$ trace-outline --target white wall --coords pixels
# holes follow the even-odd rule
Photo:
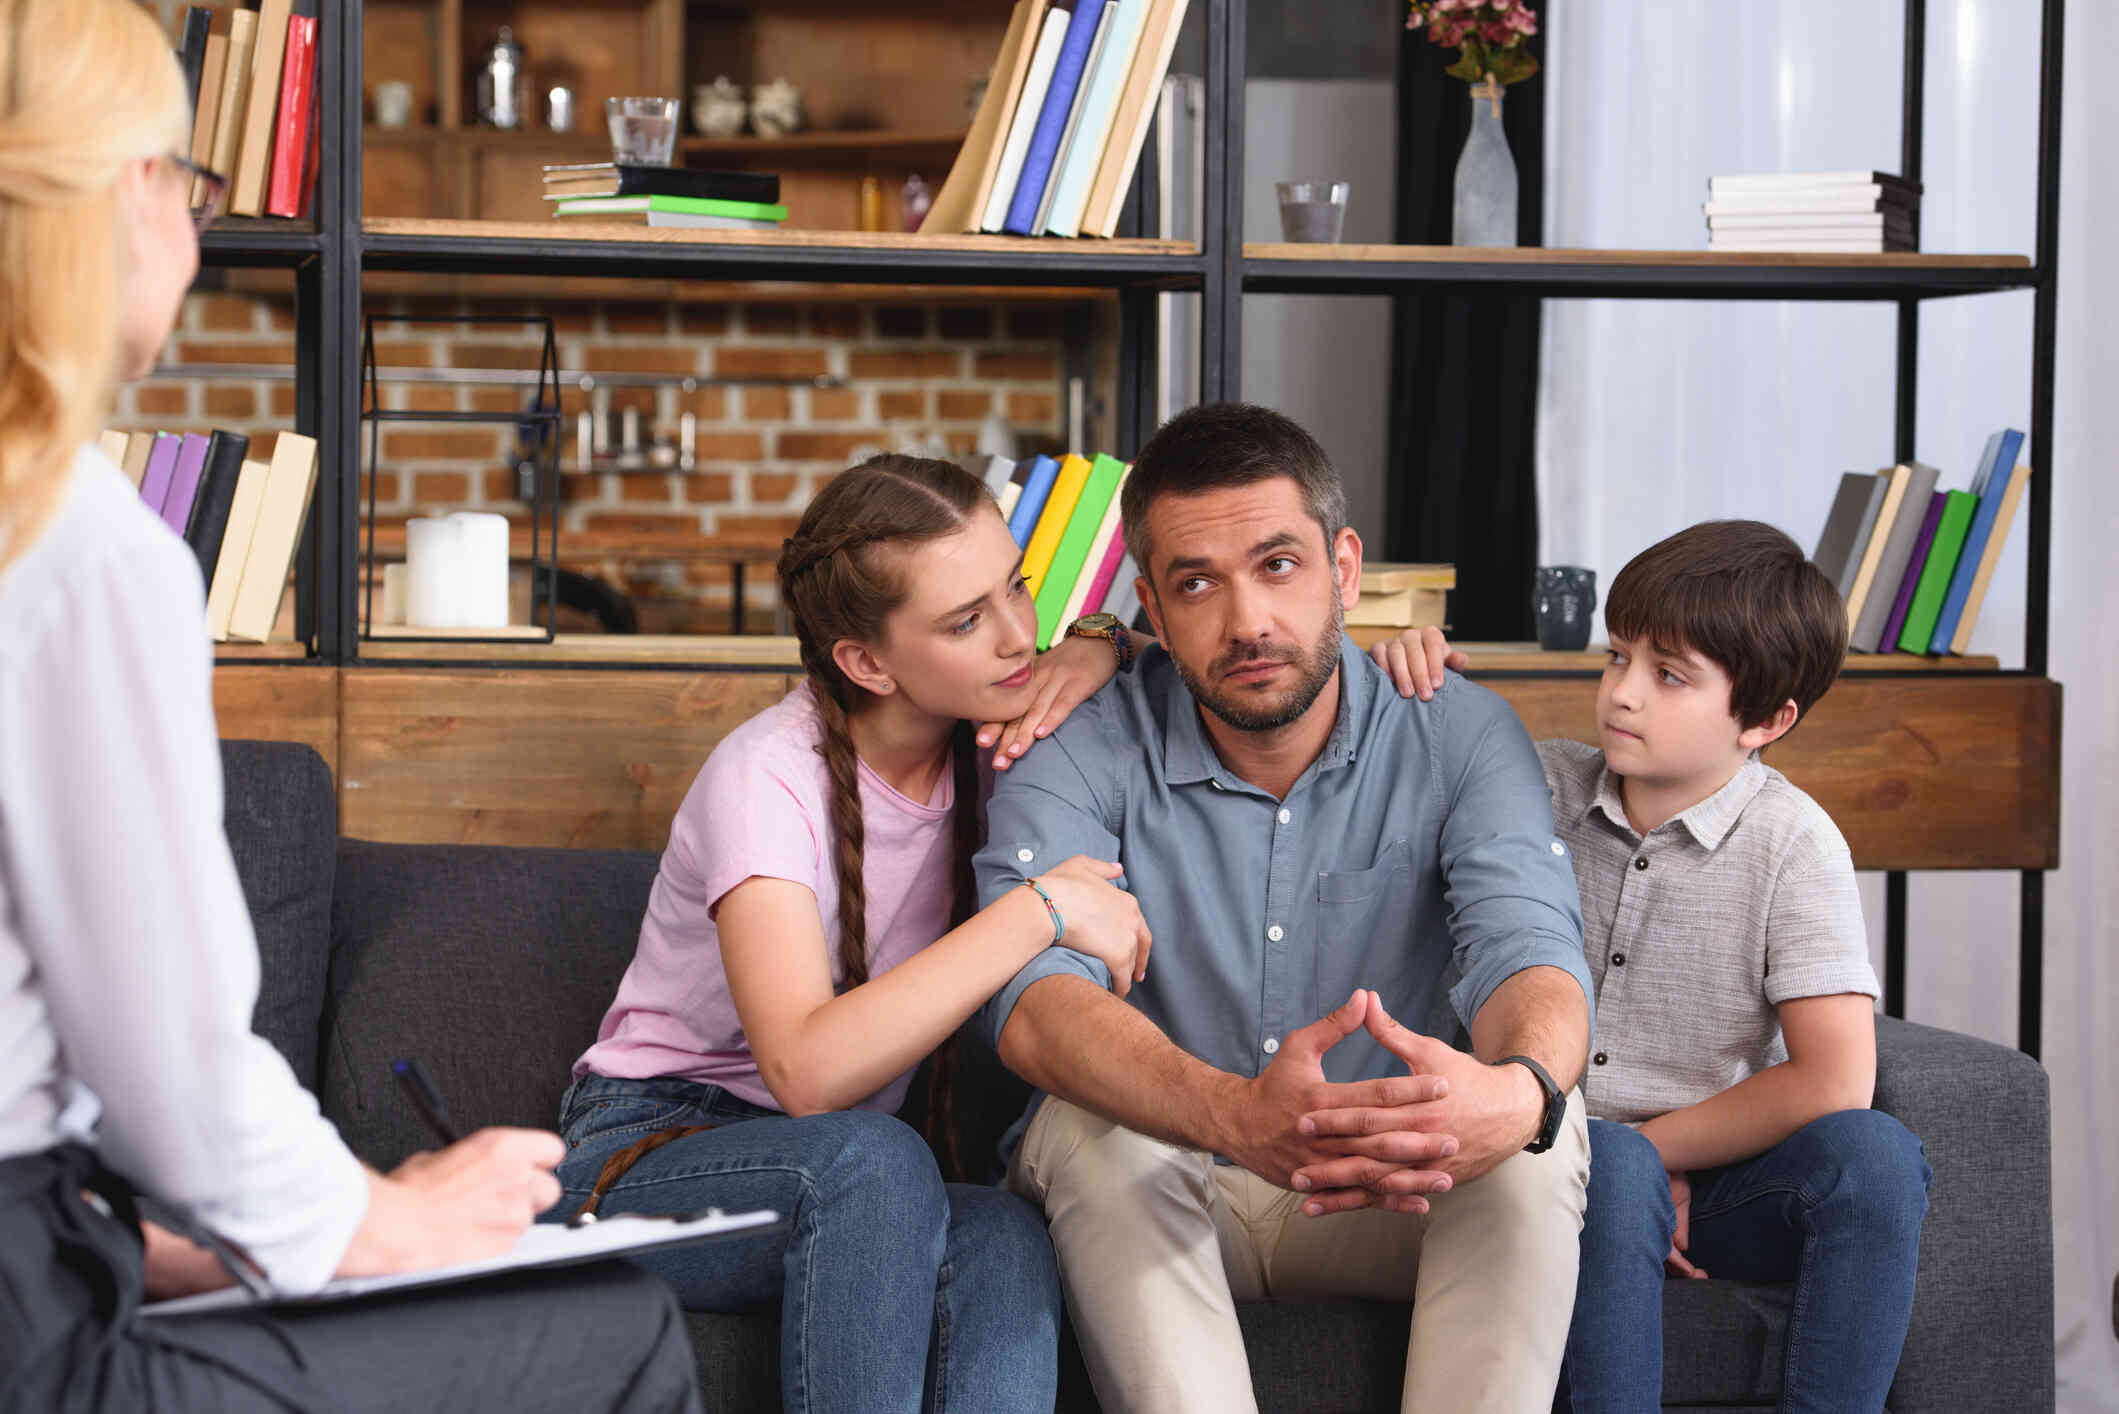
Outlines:
[[[2100,334],[2119,318],[2119,279],[2101,265],[2098,236],[2119,228],[2119,180],[2108,154],[2119,141],[2119,104],[2100,69],[2119,44],[2115,6],[2075,4],[2069,17],[2057,447],[2025,450],[2038,475],[2055,475],[2051,674],[2066,685],[2062,869],[2048,878],[2045,1057],[2053,1078],[2060,1408],[2119,1412],[2119,1345],[2112,1333],[2112,1279],[2119,1260],[2119,1051],[2103,1038],[2119,1018],[2119,960],[2112,949],[2119,885],[2109,842],[2119,831],[2118,675],[2107,645],[2119,598],[2108,578],[2119,537],[2119,499],[2106,450],[2118,435],[2119,353]],[[1888,306],[1548,303],[1540,430],[1541,558],[1597,565],[1605,582],[1639,548],[1702,517],[1738,515],[1770,520],[1810,545],[1842,472],[1892,462],[1894,317]],[[1555,14],[1547,69],[1549,244],[1697,248],[1705,243],[1698,206],[1712,172],[1898,167],[1901,7],[1790,0],[1774,5],[1674,5],[1665,0],[1572,0]],[[2034,231],[2038,10],[2034,0],[1931,0],[1928,8],[1925,249],[2031,251]],[[2018,293],[1924,304],[1918,454],[1961,487],[1989,430],[2005,424],[2028,429],[2031,299]],[[2014,1043],[2017,892],[2015,875],[1923,874],[1910,885],[1908,1011],[1914,1019]],[[2026,532],[2013,533],[1972,647],[2022,663]],[[1863,895],[1880,952],[1882,880],[1867,878]]]

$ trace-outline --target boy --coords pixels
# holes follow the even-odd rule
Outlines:
[[[1930,1174],[1919,1141],[1891,1117],[1869,1109],[1875,1076],[1874,980],[1848,846],[1823,809],[1756,754],[1788,733],[1831,685],[1846,651],[1847,626],[1840,594],[1785,534],[1755,521],[1698,524],[1642,552],[1613,581],[1605,611],[1612,652],[1597,693],[1600,750],[1564,740],[1539,744],[1560,838],[1573,853],[1597,1008],[1596,1036],[1583,1082],[1593,1154],[1578,1287],[1563,1380],[1577,1414],[1657,1409],[1662,1385],[1662,1281],[1670,1274],[1796,1284],[1782,1349],[1780,1411],[1881,1411],[1905,1340]]]

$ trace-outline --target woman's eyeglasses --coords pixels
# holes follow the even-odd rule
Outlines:
[[[197,232],[203,234],[221,213],[229,183],[226,176],[192,161],[187,157],[173,152],[166,155],[166,160],[192,179],[194,193],[198,198],[192,206],[192,215]]]

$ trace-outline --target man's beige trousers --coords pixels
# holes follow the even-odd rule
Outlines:
[[[1301,1196],[1199,1152],[1150,1139],[1057,1098],[1044,1100],[1011,1167],[1009,1186],[1046,1213],[1075,1330],[1100,1404],[1110,1414],[1245,1414],[1256,1409],[1235,1303],[1345,1296],[1414,1303],[1401,1409],[1469,1414],[1549,1414],[1572,1312],[1590,1154],[1579,1092],[1570,1095],[1565,1125],[1550,1152],[1512,1156],[1483,1178],[1434,1197],[1425,1217],[1368,1210],[1311,1218],[1300,1213]]]

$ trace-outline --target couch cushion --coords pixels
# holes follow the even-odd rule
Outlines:
[[[224,780],[224,826],[256,934],[263,976],[252,1025],[285,1055],[304,1087],[315,1089],[319,1063],[319,1023],[326,986],[337,839],[336,797],[330,769],[312,746],[287,742],[225,741],[221,743]]]
[[[589,1043],[632,955],[658,862],[655,853],[379,844],[347,840],[340,843],[320,1099],[357,1154],[385,1169],[435,1141],[401,1097],[388,1067],[398,1056],[417,1055],[429,1070],[463,1130],[496,1123],[553,1128],[572,1062]]]

